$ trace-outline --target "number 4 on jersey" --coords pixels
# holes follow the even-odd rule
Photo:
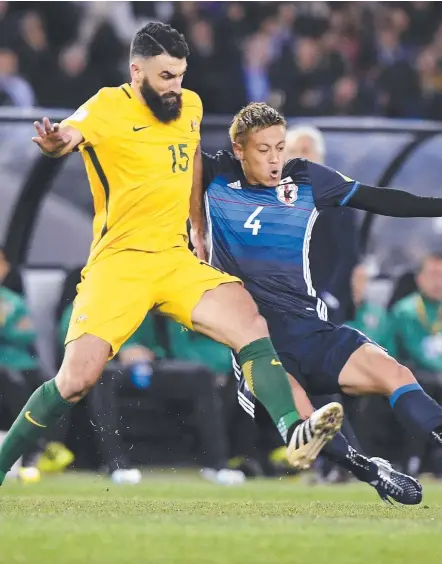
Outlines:
[[[263,206],[258,206],[255,211],[249,216],[244,224],[244,227],[248,229],[252,229],[252,235],[258,235],[259,231],[261,227],[261,223],[259,219],[255,219],[261,212],[264,208]]]

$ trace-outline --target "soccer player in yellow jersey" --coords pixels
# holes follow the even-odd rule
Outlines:
[[[236,351],[251,388],[267,409],[288,445],[288,458],[297,467],[308,467],[323,446],[339,429],[342,416],[340,405],[336,404],[303,423],[295,408],[288,379],[269,338],[267,327],[254,302],[239,280],[216,269],[201,261],[189,251],[186,230],[192,181],[201,172],[200,125],[203,113],[201,101],[197,94],[182,87],[189,51],[184,37],[168,25],[152,21],[136,33],[132,42],[130,56],[131,84],[101,90],[61,124],[52,125],[46,117],[42,125],[35,123],[37,136],[32,139],[48,157],[59,158],[77,149],[83,156],[95,204],[94,235],[89,258],[82,275],[66,341],[65,357],[57,376],[44,384],[33,394],[10,430],[0,449],[0,485],[16,459],[96,384],[106,363],[139,326],[149,310],[155,308],[185,325],[229,346]]]

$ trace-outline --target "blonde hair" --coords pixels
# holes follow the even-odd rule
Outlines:
[[[230,139],[232,143],[246,144],[248,132],[260,130],[276,125],[281,125],[286,127],[286,121],[283,115],[267,104],[259,102],[252,102],[238,112],[234,117],[229,130]]]

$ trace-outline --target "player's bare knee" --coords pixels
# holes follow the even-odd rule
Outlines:
[[[252,319],[250,330],[251,332],[252,340],[263,338],[269,336],[269,332],[267,323],[263,316],[256,312]]]
[[[86,335],[75,342],[71,343],[67,346],[64,360],[59,372],[56,377],[56,383],[62,397],[68,401],[76,402],[83,398],[97,382],[107,361],[110,348],[105,342],[91,335]]]
[[[228,337],[231,342],[231,347],[238,352],[245,346],[252,342],[262,338],[269,337],[269,333],[266,320],[257,311],[246,317],[241,317],[241,324],[237,326],[237,330]]]
[[[63,365],[56,377],[56,383],[61,396],[66,400],[74,403],[80,401],[91,389],[99,379],[101,371],[97,370],[85,370],[84,363],[75,363],[71,362]]]

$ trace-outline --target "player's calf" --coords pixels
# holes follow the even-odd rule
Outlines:
[[[388,397],[397,389],[402,386],[416,383],[416,379],[410,370],[396,361],[393,357],[389,356],[384,350],[377,346],[370,343],[366,343],[354,352],[345,365],[339,376],[339,384],[344,392],[351,395],[376,394],[384,395]]]
[[[102,340],[90,335],[86,335],[68,345],[62,368],[56,378],[46,382],[34,392],[11,427],[0,448],[0,485],[2,484],[7,473],[22,454],[35,444],[48,428],[56,424],[71,408],[74,404],[82,398],[98,379],[103,369],[109,354],[109,346]]]
[[[370,344],[366,344],[355,351],[346,364],[339,377],[339,382],[344,392],[356,394],[373,393],[382,394],[389,398],[390,404],[397,418],[411,433],[433,441],[442,446],[442,407],[424,392],[409,369],[401,365],[377,346]]]

